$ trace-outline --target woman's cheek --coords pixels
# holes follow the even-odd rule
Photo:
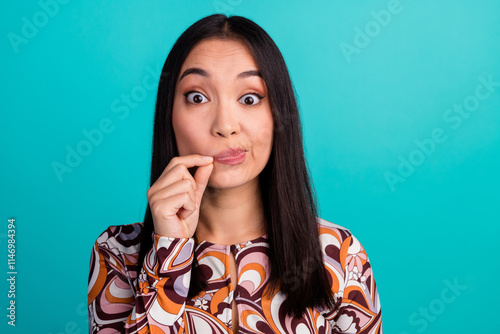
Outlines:
[[[186,155],[195,153],[198,149],[196,143],[200,141],[197,137],[199,136],[199,132],[197,132],[197,127],[190,120],[183,118],[178,118],[175,123],[177,124],[174,128],[179,154],[180,155]]]
[[[265,124],[256,128],[254,132],[255,133],[254,140],[255,144],[263,148],[271,147],[272,146],[273,134],[273,129],[272,125]]]

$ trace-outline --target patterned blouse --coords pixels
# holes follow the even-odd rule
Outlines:
[[[342,301],[336,310],[309,308],[302,318],[294,318],[287,315],[281,307],[285,297],[279,291],[270,298],[265,292],[269,279],[269,260],[267,255],[268,244],[266,235],[244,243],[233,245],[219,245],[191,238],[171,238],[152,234],[154,245],[147,255],[141,268],[137,266],[142,223],[117,226],[111,226],[98,237],[93,248],[91,257],[88,290],[89,332],[93,334],[128,333],[232,333],[232,302],[236,299],[239,321],[239,333],[382,333],[382,322],[380,302],[370,263],[363,247],[350,231],[319,218],[320,239],[324,262],[335,297]],[[203,273],[208,278],[206,291],[191,299],[187,298],[189,288],[192,261],[195,255]],[[236,288],[232,286],[229,271],[229,257],[234,254],[238,275]]]

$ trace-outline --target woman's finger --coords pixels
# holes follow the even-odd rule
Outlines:
[[[173,168],[178,165],[182,165],[186,167],[186,169],[197,166],[203,166],[209,164],[213,162],[213,157],[196,154],[190,154],[192,155],[179,156],[172,158],[170,162],[169,162],[160,176],[159,179],[165,174],[166,174]]]
[[[195,227],[190,231],[188,226],[185,226],[182,220],[187,218],[195,211],[196,207],[195,203],[190,197],[188,193],[182,193],[167,198],[161,201],[158,201],[151,205],[151,211],[153,216],[154,228],[156,234],[173,237],[179,237],[183,234],[183,237],[191,237]],[[180,218],[177,213],[181,210],[181,216],[186,218]]]
[[[189,156],[174,157],[171,161],[167,166],[161,175],[152,186],[152,188],[162,188],[173,182],[178,179],[184,178],[188,178],[193,180],[193,184],[196,190],[196,184],[193,179],[191,174],[188,169],[189,168],[197,166],[202,166],[213,163],[213,158],[210,157],[211,161],[203,158],[205,156],[197,155],[187,155]]]
[[[209,179],[214,167],[214,164],[208,164],[210,165],[203,166],[199,166],[194,176],[194,180],[195,180],[197,186],[196,189],[196,203],[199,208],[201,201],[201,200]]]
[[[181,179],[163,188],[157,190],[148,197],[149,202],[159,201],[178,194],[185,193],[189,193],[191,198],[195,201],[195,191],[193,187],[194,181],[187,179]]]

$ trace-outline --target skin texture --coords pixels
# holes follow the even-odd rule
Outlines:
[[[204,40],[193,49],[182,66],[181,73],[190,68],[197,67],[206,71],[210,79],[194,73],[184,77],[177,84],[173,113],[173,123],[179,154],[184,155],[196,153],[204,155],[213,156],[225,149],[232,147],[241,147],[248,151],[246,159],[240,166],[230,166],[215,162],[214,170],[209,181],[209,187],[226,188],[237,187],[255,180],[267,163],[271,151],[273,124],[269,98],[265,97],[255,105],[242,104],[241,98],[255,95],[244,95],[255,92],[263,96],[267,96],[267,88],[262,78],[254,75],[243,79],[236,78],[239,73],[250,70],[259,70],[252,55],[244,45],[236,41]],[[184,94],[189,91],[200,92],[191,94],[191,98],[203,99],[203,103],[195,104],[186,101]],[[254,101],[259,100],[255,96]]]
[[[258,177],[267,163],[272,149],[273,123],[272,113],[265,83],[260,76],[253,75],[243,78],[237,78],[240,73],[258,68],[250,52],[243,43],[231,40],[207,39],[201,42],[193,48],[182,66],[175,94],[172,119],[179,155],[198,154],[212,156],[230,147],[241,147],[247,151],[245,161],[239,165],[227,165],[214,161],[214,165],[202,202],[197,236],[215,243],[232,244],[249,240],[252,236],[257,237],[265,233]],[[180,78],[185,71],[192,68],[199,68],[205,71],[208,77],[193,73]],[[256,104],[248,105],[244,103],[247,97],[253,98]],[[256,95],[247,95],[256,93],[265,98],[260,100]],[[185,94],[195,91],[188,96],[187,102]],[[197,104],[189,101],[203,101]],[[242,226],[234,226],[237,221]]]
[[[148,199],[153,217],[155,233],[164,236],[182,238],[195,236],[213,243],[228,245],[247,241],[266,234],[265,221],[258,177],[268,162],[271,152],[274,127],[272,113],[265,83],[258,73],[259,69],[250,51],[242,42],[234,40],[207,39],[200,42],[191,50],[182,67],[176,86],[172,118],[179,156],[171,160],[161,175],[148,191]],[[229,148],[243,148],[246,152],[245,160],[237,165],[228,165],[212,159],[204,159],[203,155],[212,157]],[[229,268],[233,289],[237,283],[237,274],[234,258],[229,258]],[[233,327],[237,333],[238,323],[237,305],[233,303]],[[197,72],[186,74],[192,68],[198,68]]]

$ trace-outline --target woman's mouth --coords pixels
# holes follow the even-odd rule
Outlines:
[[[240,148],[231,148],[220,152],[216,155],[214,156],[214,160],[220,163],[230,165],[235,165],[240,164],[245,160],[246,156],[246,152],[244,149]]]

